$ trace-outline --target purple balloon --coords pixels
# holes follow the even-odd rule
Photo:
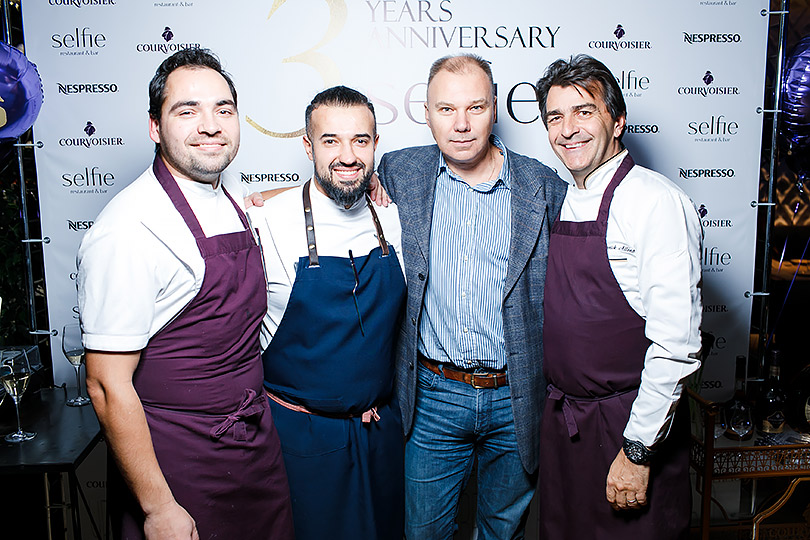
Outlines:
[[[781,96],[783,113],[780,132],[786,141],[790,150],[794,152],[805,152],[810,141],[810,36],[806,36],[798,42],[786,60],[785,71],[782,83]]]
[[[0,41],[0,139],[14,139],[26,132],[33,124],[39,113],[43,99],[42,83],[35,65],[29,61],[20,51]]]

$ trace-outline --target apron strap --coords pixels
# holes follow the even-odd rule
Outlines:
[[[244,419],[260,413],[267,407],[267,401],[261,396],[257,400],[257,393],[254,389],[247,388],[242,401],[238,408],[233,412],[228,414],[225,420],[216,425],[210,430],[209,435],[213,440],[219,440],[233,425],[234,429],[234,440],[239,441],[243,441],[247,440],[247,431]]]
[[[579,431],[575,416],[570,401],[588,403],[593,403],[612,399],[632,392],[638,389],[637,387],[615,392],[604,396],[586,397],[573,396],[566,394],[550,382],[547,386],[547,398],[556,401],[561,401],[563,414],[570,439],[577,435]]]
[[[309,258],[309,263],[308,267],[315,267],[319,266],[312,208],[311,199],[309,191],[310,190],[311,178],[303,186],[302,196]],[[382,229],[378,216],[368,195],[366,193],[365,197],[367,206],[370,211],[377,234],[378,242],[381,248],[383,256],[389,256],[389,248]]]
[[[599,211],[597,221],[601,223],[607,223],[610,205],[612,201],[614,191],[635,164],[629,153],[628,153],[613,176],[610,183],[604,192]]]

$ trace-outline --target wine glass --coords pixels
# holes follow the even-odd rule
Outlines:
[[[732,405],[726,412],[726,420],[728,432],[733,433],[733,440],[746,440],[753,432],[753,428],[752,411],[749,405],[739,402]]]
[[[67,406],[78,407],[86,405],[90,403],[90,399],[82,395],[80,369],[85,360],[85,352],[81,338],[81,330],[78,324],[64,325],[62,336],[62,348],[65,355],[68,360],[74,368],[76,373],[77,389],[77,397],[71,399],[66,402]]]
[[[17,431],[9,434],[5,436],[5,441],[15,443],[31,440],[36,436],[36,432],[26,432],[21,429],[20,415],[19,410],[19,402],[28,385],[29,379],[31,375],[31,371],[25,350],[10,350],[8,351],[2,351],[2,356],[0,359],[0,379],[6,392],[10,395],[15,405],[17,421]]]

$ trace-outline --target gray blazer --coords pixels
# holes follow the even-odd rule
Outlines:
[[[534,159],[508,151],[511,180],[511,205],[512,213],[511,240],[503,302],[504,330],[510,388],[519,453],[526,472],[532,473],[538,468],[540,423],[547,385],[542,372],[543,299],[550,227],[558,215],[567,187],[554,171]],[[381,182],[398,207],[402,230],[402,245],[407,281],[407,304],[399,336],[396,383],[405,434],[410,432],[413,420],[417,379],[416,370],[419,320],[428,277],[429,241],[439,157],[439,147],[432,145],[408,148],[384,154],[377,169]]]

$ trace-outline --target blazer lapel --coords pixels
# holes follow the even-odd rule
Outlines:
[[[415,170],[421,171],[413,185],[414,190],[412,199],[413,211],[411,215],[413,229],[417,243],[425,261],[429,261],[430,241],[430,234],[435,196],[436,180],[439,158],[439,151],[437,146],[431,146],[425,154],[425,159],[420,163],[415,163]]]
[[[527,175],[523,168],[516,166],[516,158],[509,150],[509,159],[512,185],[511,196],[511,233],[510,248],[504,292],[504,299],[511,292],[524,268],[538,240],[546,212],[546,202],[542,186],[542,178],[535,175]]]

